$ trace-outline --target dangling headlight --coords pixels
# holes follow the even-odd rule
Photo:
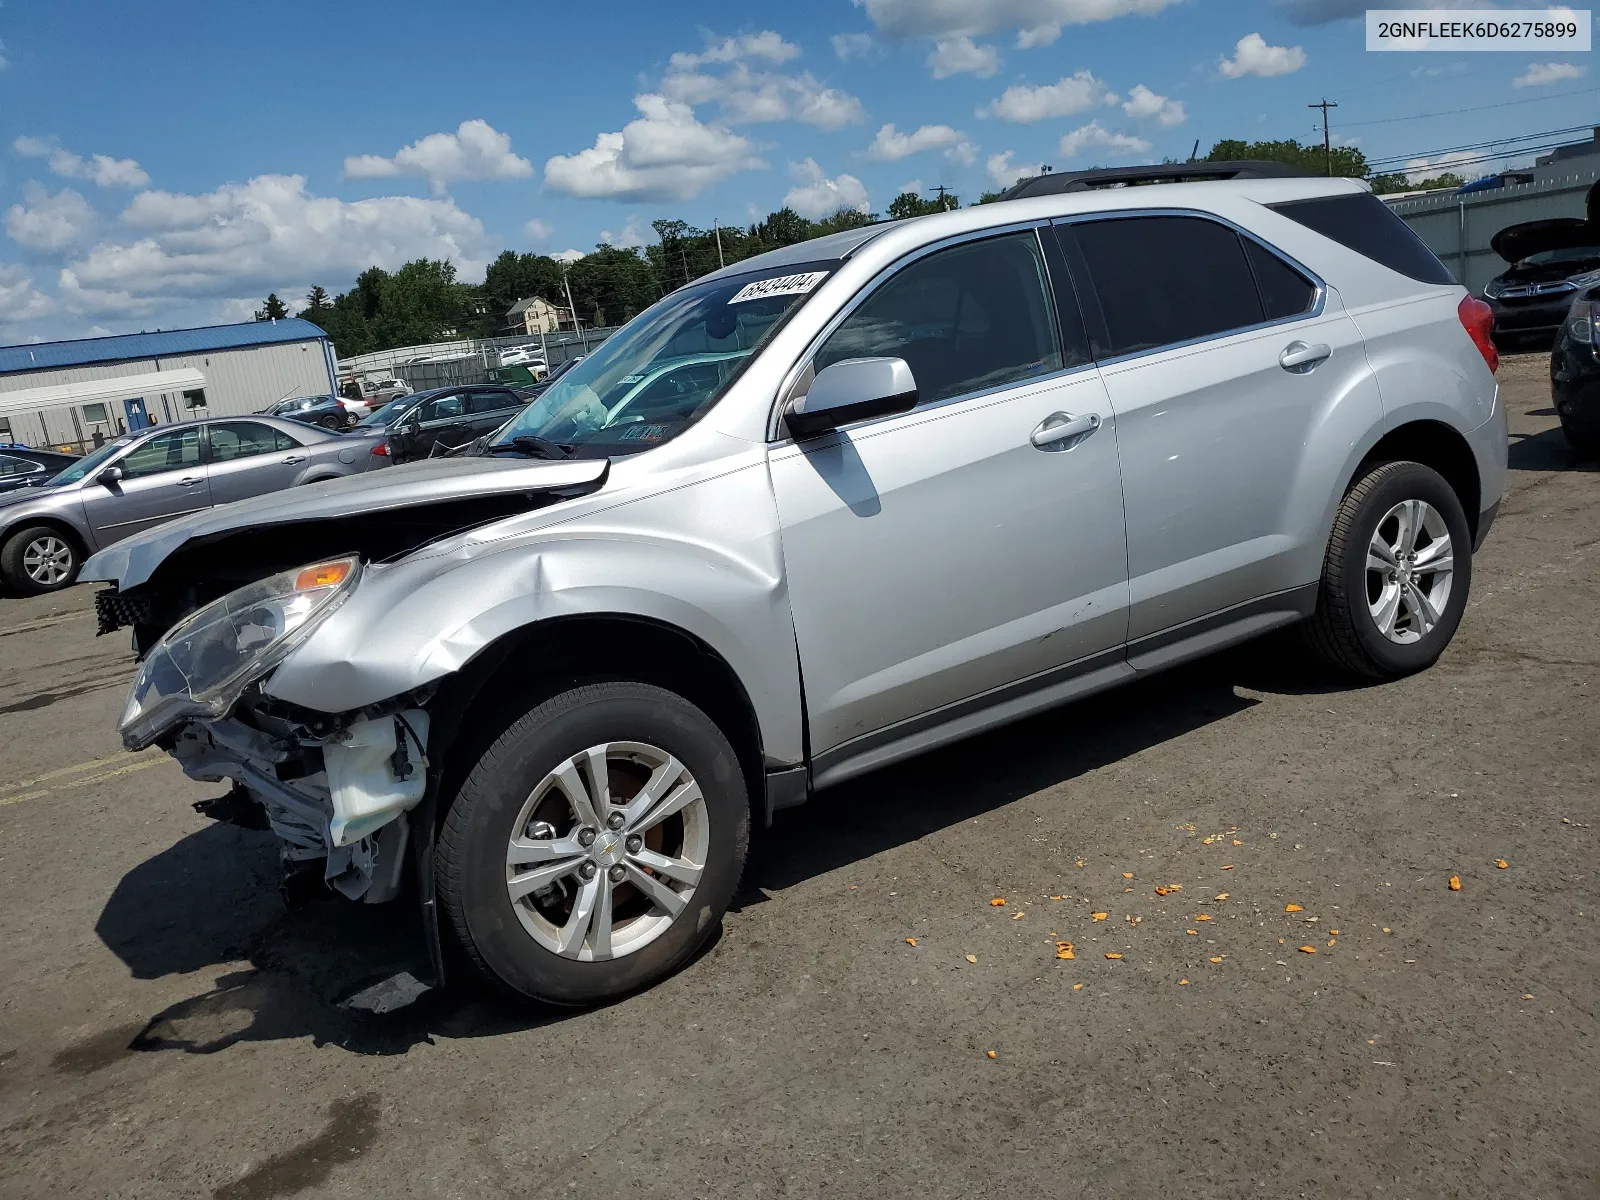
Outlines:
[[[191,716],[218,718],[229,710],[249,684],[274,667],[341,603],[358,581],[362,564],[352,556],[285,571],[235,591],[200,609],[172,628],[151,648],[130,691],[118,728],[128,750],[143,749],[180,719]]]

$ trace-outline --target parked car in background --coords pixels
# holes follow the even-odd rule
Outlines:
[[[499,363],[501,367],[520,365],[529,367],[538,373],[546,369],[546,361],[543,350],[538,345],[523,345],[502,350],[499,354]]]
[[[366,405],[345,400],[339,397],[325,396],[298,397],[281,400],[264,410],[263,415],[277,416],[333,430],[349,428],[371,413]]]
[[[342,435],[279,417],[255,416],[165,424],[115,439],[63,469],[39,487],[0,500],[0,578],[15,591],[33,595],[70,586],[89,554],[171,518],[289,487],[358,474],[390,463],[379,438]]]
[[[1550,364],[1552,401],[1566,440],[1578,453],[1591,457],[1600,457],[1600,282],[1583,289],[1573,300],[1566,319],[1557,333]]]
[[[1486,284],[1483,295],[1493,314],[1493,335],[1497,346],[1512,351],[1525,346],[1550,344],[1564,320],[1575,295],[1586,285],[1600,282],[1600,232],[1586,219],[1554,218],[1513,225],[1499,231],[1491,239],[1491,248],[1511,266]]]
[[[0,447],[0,496],[22,489],[39,486],[78,460],[78,456],[17,446]]]
[[[390,403],[356,426],[357,431],[386,435],[393,461],[404,462],[459,448],[506,423],[526,405],[527,399],[512,387],[495,385],[463,385],[418,392]]]
[[[370,411],[398,397],[410,394],[411,388],[401,380],[390,378],[374,381],[349,375],[340,380],[337,393],[340,398],[366,405]]]
[[[119,726],[127,750],[163,746],[194,779],[235,781],[251,827],[269,823],[293,858],[351,899],[393,900],[410,851],[433,963],[449,960],[528,997],[568,1006],[613,1001],[682,967],[713,937],[740,880],[752,826],[824,787],[1293,624],[1328,665],[1355,678],[1393,679],[1429,668],[1452,640],[1505,482],[1508,436],[1487,312],[1392,211],[1354,179],[1271,178],[1099,188],[1086,187],[854,229],[751,258],[681,287],[649,307],[472,454],[189,518],[96,556],[87,573],[115,585],[96,599],[103,626],[132,625],[144,659]],[[1071,738],[1070,718],[1038,735]]]

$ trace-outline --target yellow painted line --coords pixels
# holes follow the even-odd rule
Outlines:
[[[57,769],[32,778],[5,785],[0,785],[0,796],[13,792],[34,787],[40,784],[81,772],[103,768],[121,762],[133,761],[140,756],[120,753],[106,756],[78,764]],[[152,761],[159,761],[160,755],[152,756]]]
[[[159,765],[166,760],[166,755],[156,755],[104,773],[55,785],[54,790],[81,787],[118,777]]]
[[[136,760],[114,769],[76,779],[72,779],[43,788],[14,794],[0,795],[0,807],[6,806],[44,797],[58,791],[89,786],[159,765],[167,760],[165,755],[157,753],[138,756]],[[46,778],[57,777],[95,765],[115,761],[115,758],[106,758],[74,768],[65,768],[32,782],[37,783]],[[116,756],[130,758],[135,756]]]
[[[23,793],[10,796],[0,797],[0,807],[42,797],[49,794],[49,789]]]

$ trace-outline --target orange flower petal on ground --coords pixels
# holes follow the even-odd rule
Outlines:
[[[1193,936],[1198,936],[1198,930],[1192,929],[1186,929],[1186,934]]]
[[[1234,864],[1227,864],[1220,867],[1221,870],[1230,870],[1234,869]]]
[[[1216,839],[1212,836],[1209,835],[1202,839],[1202,845],[1211,845]]]
[[[1109,914],[1106,912],[1095,912],[1090,915],[1094,921],[1103,921],[1107,919]]]
[[[1308,954],[1315,954],[1317,951],[1316,947],[1309,945],[1303,945],[1298,947],[1299,951]]]
[[[1056,958],[1064,960],[1073,960],[1075,956],[1073,943],[1069,942],[1056,942]]]
[[[1000,907],[1005,906],[1007,902],[1004,898],[996,897],[989,902],[992,907]]]
[[[1026,916],[1026,912],[1019,912],[1012,915],[1010,919],[1015,920],[1021,919]]]
[[[1156,895],[1163,896],[1169,894],[1169,889],[1163,886],[1159,886],[1154,889]]]
[[[1303,911],[1302,906],[1290,903],[1286,905],[1284,911],[1287,913],[1295,913]]]
[[[1108,952],[1103,956],[1109,960],[1121,960],[1124,956],[1120,953],[1116,952]]]
[[[1503,858],[1497,858],[1493,860],[1496,867],[1500,869],[1507,869],[1509,865],[1508,861]]]
[[[992,1060],[997,1058],[997,1052],[993,1049],[986,1051],[986,1057]]]
[[[1213,919],[1211,915],[1206,913],[1196,914],[1194,919],[1198,922],[1208,922]]]
[[[1187,978],[1183,978],[1178,981],[1178,986],[1188,986],[1190,982]]]
[[[1086,865],[1085,860],[1080,858],[1075,861],[1075,866],[1081,868]]]
[[[1227,901],[1229,897],[1229,893],[1225,892],[1221,892],[1214,896],[1214,901],[1219,902],[1223,902]]]
[[[904,939],[905,943],[913,947],[917,945],[918,940],[914,937],[908,937]]]
[[[978,960],[975,955],[967,954],[964,959],[970,964],[976,964]]]
[[[1459,875],[1453,875],[1449,877],[1448,884],[1449,890],[1458,891],[1462,889],[1462,884]]]
[[[1073,991],[1081,990],[1084,985],[1082,983],[1078,983],[1073,985]]]
[[[1208,960],[1214,964],[1220,964],[1223,960],[1223,956],[1212,956]]]
[[[1123,872],[1123,877],[1126,879],[1132,879],[1135,875],[1131,872]]]

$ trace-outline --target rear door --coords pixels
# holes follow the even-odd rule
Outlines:
[[[38,463],[14,456],[0,453],[0,493],[18,490],[43,481],[52,473]]]
[[[307,458],[306,449],[282,431],[260,422],[238,420],[212,422],[207,425],[209,450],[208,471],[213,505],[229,503],[291,486],[302,471]]]
[[[202,450],[202,427],[196,423],[147,437],[115,463],[123,478],[106,484],[86,482],[81,491],[87,519],[101,547],[161,522],[210,507],[211,501]]]
[[[407,452],[409,458],[429,457],[435,446],[450,448],[471,440],[468,405],[470,393],[464,389],[433,397],[423,402],[417,415],[420,427],[411,437]]]
[[[1116,418],[1127,516],[1130,655],[1138,662],[1138,640],[1257,600],[1292,608],[1306,604],[1321,567],[1326,489],[1319,483],[1307,500],[1304,463],[1332,428],[1335,437],[1353,405],[1377,423],[1382,411],[1359,332],[1334,294],[1305,269],[1247,233],[1207,215],[1168,212],[1079,220],[1058,226],[1064,249],[1090,305],[1090,333]]]

